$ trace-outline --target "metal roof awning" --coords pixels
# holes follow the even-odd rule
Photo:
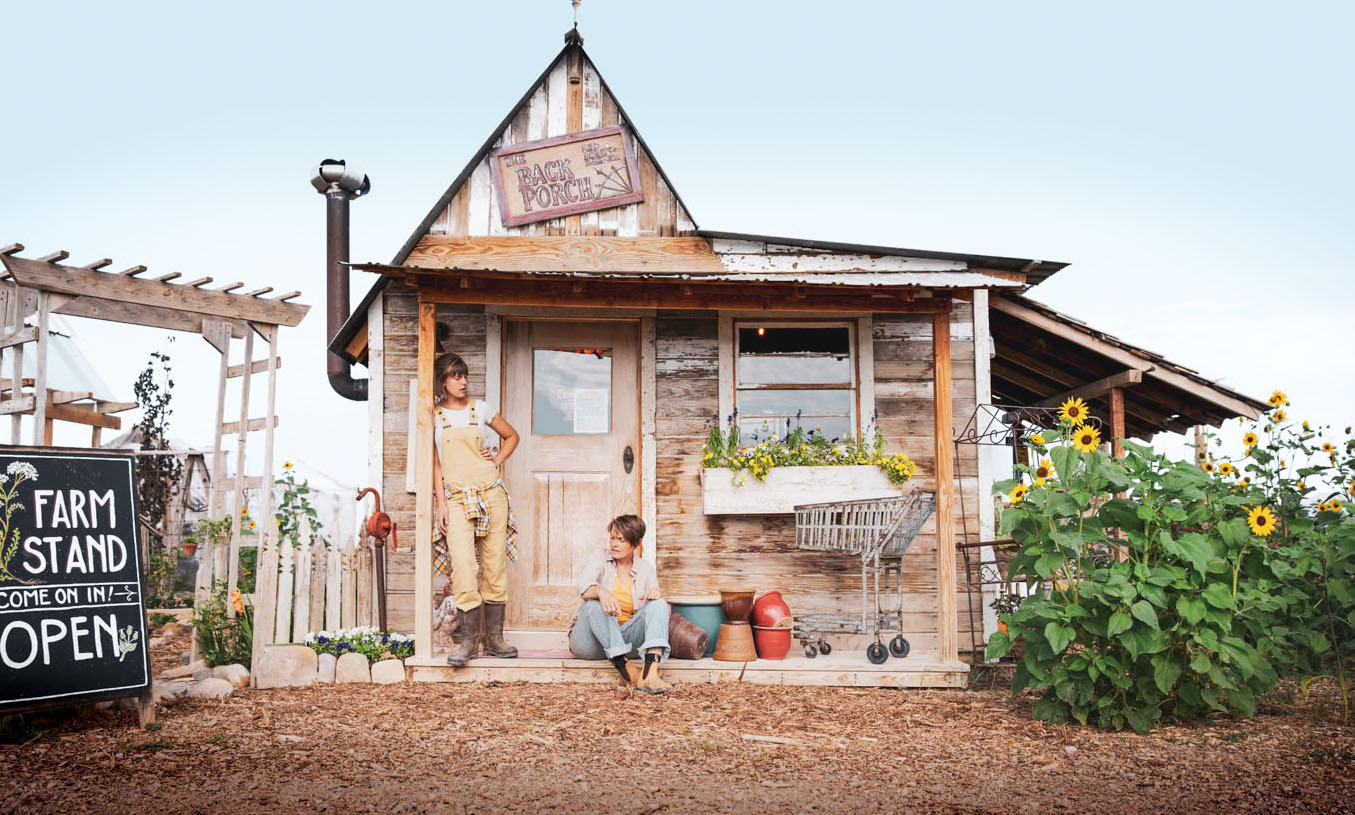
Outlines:
[[[1013,293],[994,294],[990,300],[990,324],[995,354],[991,364],[993,401],[1005,404],[1050,407],[1076,395],[1086,400],[1100,417],[1109,416],[1109,389],[1118,387],[1124,395],[1125,436],[1145,440],[1160,432],[1183,432],[1197,425],[1216,426],[1228,419],[1239,417],[1256,419],[1269,407],[1266,403],[1213,382],[1196,371],[1100,331],[1037,302]]]

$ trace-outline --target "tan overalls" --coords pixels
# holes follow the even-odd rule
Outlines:
[[[507,602],[507,551],[510,516],[509,498],[498,467],[481,456],[482,436],[477,416],[475,400],[468,404],[468,427],[449,427],[445,409],[438,407],[435,412],[439,436],[438,448],[449,513],[447,532],[455,606],[462,611],[472,610],[484,603],[503,604]],[[478,570],[483,570],[483,591],[479,590]]]

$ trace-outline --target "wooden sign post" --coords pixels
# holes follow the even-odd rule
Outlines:
[[[85,451],[0,447],[0,711],[68,705],[121,696],[141,696],[144,722],[150,719],[147,710],[151,677],[147,648],[142,566],[137,538],[138,510],[132,456]]]
[[[491,153],[490,161],[503,226],[512,226],[630,204],[644,200],[639,171],[630,134],[624,126],[614,126],[504,147]]]

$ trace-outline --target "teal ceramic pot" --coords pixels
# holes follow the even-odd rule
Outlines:
[[[689,621],[706,631],[708,635],[708,643],[705,657],[714,655],[719,628],[726,621],[721,604],[721,599],[718,595],[707,597],[678,597],[668,598],[673,612],[679,613]]]

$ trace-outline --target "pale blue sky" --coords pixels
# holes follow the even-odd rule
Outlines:
[[[586,47],[703,228],[1069,261],[1072,265],[1031,296],[1258,397],[1283,386],[1295,401],[1294,415],[1342,425],[1355,419],[1349,359],[1353,229],[1352,6],[1342,3],[1082,3],[653,2],[584,0],[580,19]],[[568,0],[493,3],[234,3],[12,4],[6,9],[0,158],[0,243],[23,242],[31,256],[65,248],[77,263],[108,255],[123,264],[302,290],[315,308],[301,328],[284,334],[278,451],[350,482],[365,480],[365,407],[333,396],[323,378],[323,205],[306,180],[321,157],[347,158],[371,173],[374,193],[353,206],[353,257],[387,260],[560,46],[571,17]],[[179,381],[175,435],[205,444],[212,422],[215,367],[203,341],[183,335],[174,346]],[[107,382],[125,392],[160,334],[81,321],[78,327]],[[371,282],[359,275],[355,300]]]

